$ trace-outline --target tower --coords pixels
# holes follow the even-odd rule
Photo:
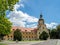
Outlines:
[[[43,16],[44,15],[40,14],[40,17],[38,21],[38,24],[37,29],[38,27],[37,34],[37,39],[39,39],[40,34],[44,31],[48,33],[49,33],[44,22]]]

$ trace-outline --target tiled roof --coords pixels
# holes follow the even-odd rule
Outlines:
[[[24,32],[26,31],[27,32],[35,31],[36,33],[37,29],[35,28],[29,28],[21,27],[13,26],[12,29],[13,30],[19,29]]]

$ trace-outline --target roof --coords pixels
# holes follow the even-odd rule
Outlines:
[[[22,32],[26,32],[24,31],[28,32],[35,31],[36,33],[37,29],[35,28],[28,28],[22,27],[14,26],[13,25],[12,30],[20,29]]]

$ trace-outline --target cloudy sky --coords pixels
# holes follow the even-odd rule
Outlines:
[[[11,12],[7,11],[7,16],[9,19],[13,24],[13,26],[17,26],[24,27],[32,28],[37,27],[37,23],[40,15],[42,11],[42,14],[45,21],[45,23],[47,26],[47,28],[55,28],[56,26],[56,25],[60,24],[60,20],[59,22],[60,18],[60,0],[21,0],[16,4],[14,6],[14,11]]]

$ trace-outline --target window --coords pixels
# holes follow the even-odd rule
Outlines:
[[[27,31],[26,29],[25,31]]]
[[[29,37],[30,39],[30,36]]]
[[[43,28],[44,30],[44,27]]]
[[[32,34],[33,34],[33,33],[32,32]]]
[[[12,36],[11,37],[12,39]]]
[[[26,33],[27,35],[27,32]]]
[[[24,36],[23,37],[24,39]]]
[[[13,30],[15,30],[14,28]]]
[[[9,37],[8,35],[8,39],[9,41]]]
[[[27,39],[27,36],[26,37]]]
[[[24,35],[24,32],[23,33]]]
[[[9,39],[9,36],[8,37]]]
[[[40,32],[39,33],[40,35]]]
[[[30,35],[30,32],[29,33]]]
[[[33,36],[32,37],[33,39]]]

